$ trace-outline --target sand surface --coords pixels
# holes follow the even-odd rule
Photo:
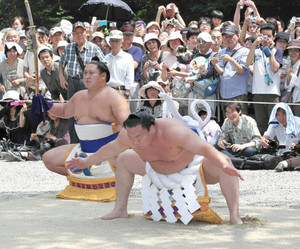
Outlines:
[[[212,199],[210,207],[220,215],[224,221],[222,225],[215,225],[199,222],[191,222],[187,226],[180,222],[172,224],[147,220],[143,218],[140,197],[141,177],[136,177],[129,201],[129,212],[131,216],[129,219],[118,219],[107,221],[96,219],[111,210],[115,203],[104,203],[56,199],[55,195],[68,184],[66,178],[50,172],[45,168],[42,162],[10,162],[0,161],[1,174],[0,179],[0,234],[1,248],[43,249],[62,248],[86,248],[90,249],[99,248],[178,248],[182,249],[197,248],[281,248],[296,249],[300,248],[300,172],[287,172],[277,173],[273,171],[242,171],[245,181],[240,183],[240,213],[246,222],[240,226],[233,226],[229,224],[229,217],[226,203],[218,185],[209,185],[209,194]]]

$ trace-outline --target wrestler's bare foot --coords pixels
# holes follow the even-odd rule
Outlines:
[[[119,218],[129,218],[129,216],[126,210],[119,210],[114,208],[111,212],[101,217],[101,219],[106,220],[114,219]]]
[[[230,217],[230,221],[232,225],[242,225],[243,223],[242,218],[241,220],[240,216],[236,216],[234,217]]]

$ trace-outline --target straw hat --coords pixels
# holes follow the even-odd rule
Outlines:
[[[146,90],[150,88],[153,88],[157,90],[162,93],[164,93],[164,91],[162,87],[156,82],[155,81],[151,81],[149,82],[145,85],[140,88],[138,94],[145,99],[149,98],[146,95]]]

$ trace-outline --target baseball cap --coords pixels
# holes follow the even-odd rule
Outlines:
[[[230,25],[227,25],[223,28],[222,33],[222,35],[228,34],[229,35],[234,35],[234,34],[238,35],[239,32],[237,27],[235,26],[237,25],[232,24],[228,24]]]
[[[100,39],[104,39],[104,34],[101,32],[94,32],[92,35],[92,40],[97,37],[102,38]]]
[[[26,37],[25,30],[21,30],[18,32],[19,34],[20,39],[22,37]]]
[[[116,39],[123,40],[123,33],[119,30],[112,30],[109,35],[109,39]]]
[[[201,32],[197,37],[197,39],[201,39],[205,41],[206,42],[213,42],[211,36],[208,32]]]
[[[56,33],[59,32],[63,32],[61,28],[59,27],[54,27],[50,29],[50,36],[52,36]]]
[[[278,39],[283,39],[287,41],[288,43],[289,39],[289,34],[285,32],[278,32],[276,35],[275,39],[275,43]]]
[[[126,24],[121,27],[121,32],[122,30],[123,34],[134,34],[134,27],[133,26],[129,24]]]
[[[78,21],[74,23],[73,26],[73,32],[76,28],[80,27],[84,29],[85,31],[86,29],[86,27],[84,23],[80,21]]]
[[[37,33],[39,33],[46,34],[44,30],[42,29],[37,29]]]

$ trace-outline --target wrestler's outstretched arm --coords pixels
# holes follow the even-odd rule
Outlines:
[[[70,169],[70,168],[77,169],[83,169],[96,164],[115,157],[125,150],[130,148],[130,141],[125,130],[126,129],[122,129],[117,139],[114,140],[102,147],[96,152],[92,155],[84,159],[85,158],[76,157],[78,158],[73,158],[69,161],[66,162],[66,167]]]
[[[180,124],[180,128],[178,125],[172,127],[172,129],[169,129],[170,134],[174,134],[175,131],[177,136],[173,136],[173,139],[176,139],[180,146],[186,150],[196,155],[202,155],[214,164],[220,168],[227,174],[239,177],[242,181],[244,179],[238,170],[234,167],[232,163],[226,159],[224,155],[216,149],[210,144],[204,141],[194,132],[183,124]],[[174,131],[171,130],[174,129]],[[175,142],[177,141],[172,141]]]

